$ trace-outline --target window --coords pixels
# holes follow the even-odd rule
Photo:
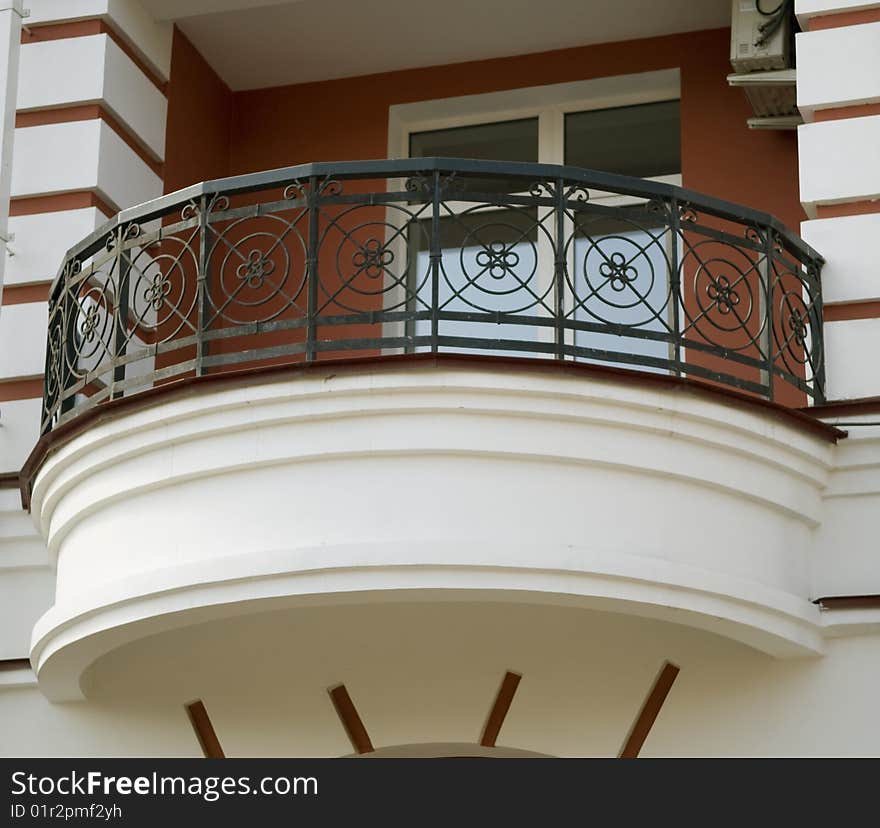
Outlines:
[[[439,156],[564,163],[680,183],[679,122],[680,75],[675,69],[488,93],[397,105],[390,107],[388,157]]]
[[[389,156],[469,158],[563,164],[681,184],[679,77],[677,69],[391,107]],[[470,179],[459,202],[448,202],[448,214],[441,219],[442,271],[439,298],[444,310],[464,314],[474,311],[547,315],[554,306],[552,249],[541,241],[548,232],[536,208],[500,204],[476,206],[467,200],[467,191],[487,193],[517,192],[507,180]],[[575,320],[604,322],[611,308],[615,322],[661,331],[670,322],[661,316],[644,318],[649,306],[663,309],[668,289],[669,234],[658,224],[655,230],[646,222],[640,199],[590,191],[590,203],[619,208],[612,214],[580,213],[568,229],[575,241],[567,250],[570,278],[576,294],[585,298],[574,311]],[[520,342],[553,334],[548,327],[443,320],[440,335]],[[594,277],[609,256],[651,275],[639,288],[625,281],[605,279],[598,285]],[[576,345],[614,352],[621,348],[618,336],[586,330],[568,334]],[[666,342],[644,338],[626,344],[627,353],[668,358]],[[414,274],[427,272],[428,250],[414,243],[410,251]],[[493,271],[493,250],[503,254],[507,267]],[[418,322],[414,334],[427,333],[427,322]]]
[[[680,131],[680,108],[678,99],[627,106],[567,113],[564,125],[564,164],[637,177],[677,176],[681,172]]]
[[[411,133],[409,137],[409,157],[447,157],[492,160],[536,162],[538,158],[539,138],[539,123],[537,118],[526,119]],[[507,183],[496,179],[480,179],[469,181],[471,188],[486,192],[507,192]]]

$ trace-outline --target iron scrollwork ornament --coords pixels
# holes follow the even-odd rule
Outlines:
[[[339,356],[452,350],[609,363],[706,378],[767,398],[781,382],[791,384],[804,399],[823,399],[821,257],[767,216],[663,185],[560,167],[435,159],[315,165],[206,184],[197,196],[170,197],[126,212],[124,218],[73,249],[50,293],[42,430],[49,431],[109,394],[135,393],[174,377]]]

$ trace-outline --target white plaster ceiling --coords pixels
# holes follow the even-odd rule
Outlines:
[[[237,90],[289,84],[564,48],[593,43],[617,41],[730,25],[731,0],[141,0],[156,19],[175,21],[229,86]]]

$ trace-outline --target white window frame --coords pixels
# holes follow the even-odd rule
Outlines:
[[[392,105],[389,109],[388,142],[387,158],[409,159],[410,136],[414,133],[534,118],[538,120],[538,163],[564,164],[565,115],[573,113],[676,100],[681,98],[681,76],[678,67],[664,70],[594,78],[577,81]],[[589,201],[611,206],[624,206],[641,203],[645,199],[589,189]],[[681,171],[674,174],[652,177],[647,180],[682,186]],[[398,323],[391,323],[384,332],[388,337],[400,332]],[[398,255],[404,254],[402,240],[397,243]],[[548,328],[545,333],[549,338],[553,332]]]
[[[388,158],[409,159],[410,134],[420,132],[533,118],[538,118],[538,163],[563,164],[565,115],[573,113],[680,99],[681,88],[679,68],[598,78],[579,81],[392,105],[389,110]],[[681,186],[682,178],[680,173],[647,179]],[[591,200],[608,196],[600,191],[590,191]]]

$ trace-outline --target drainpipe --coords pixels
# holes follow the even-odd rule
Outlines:
[[[6,259],[11,253],[9,246],[11,240],[8,227],[10,193],[11,189],[13,143],[17,97],[21,27],[22,19],[29,14],[22,6],[23,0],[0,0],[0,130],[0,224],[0,299],[1,303]]]

